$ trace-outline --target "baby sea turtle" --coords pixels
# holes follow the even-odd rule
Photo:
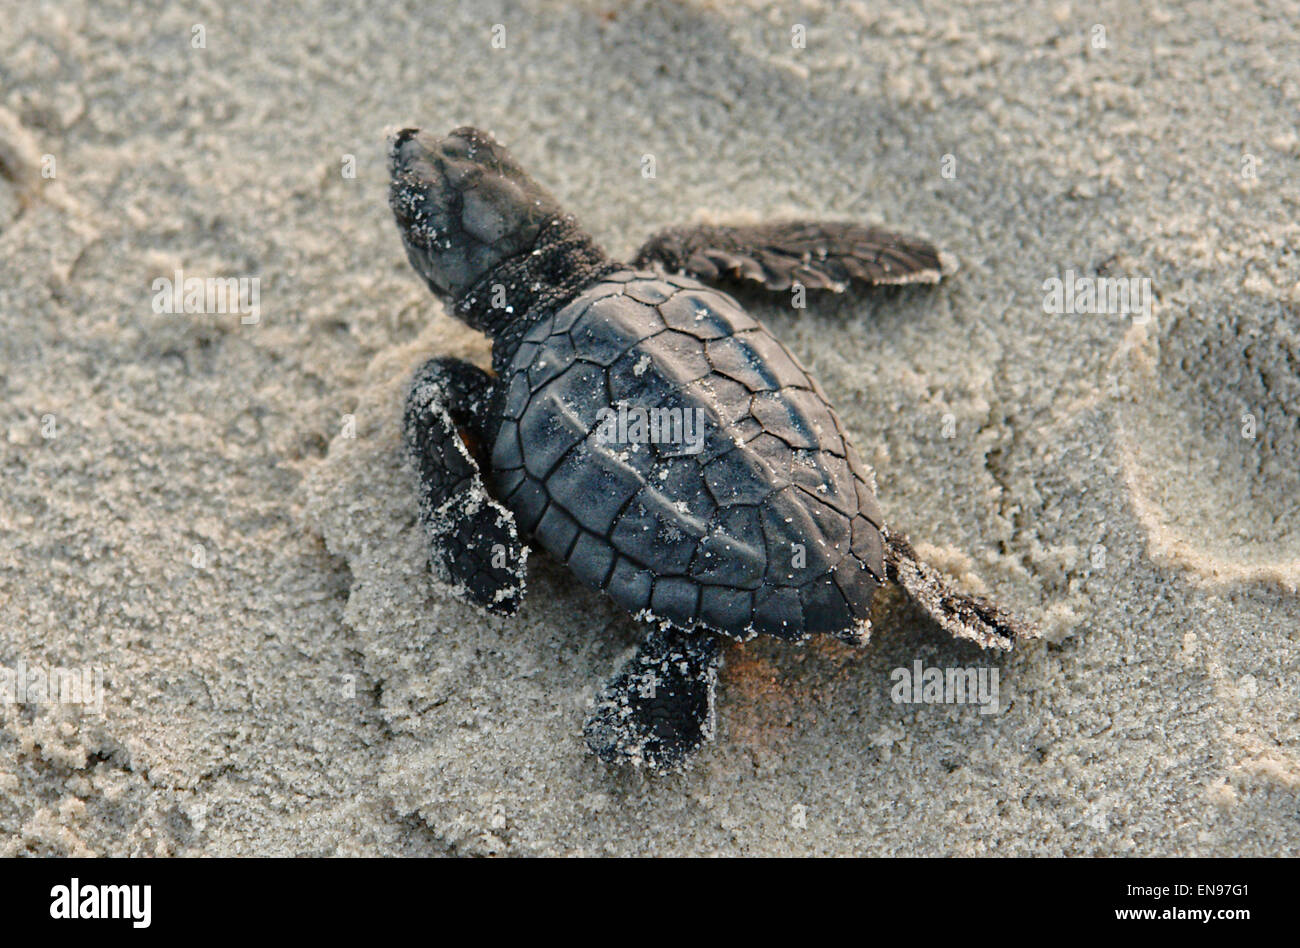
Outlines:
[[[904,535],[886,527],[873,492],[874,476],[860,460],[822,389],[783,345],[733,299],[699,281],[753,281],[773,291],[938,281],[941,274],[937,250],[922,240],[846,223],[783,222],[751,227],[695,227],[667,230],[649,239],[629,265],[611,260],[489,134],[462,127],[441,140],[411,128],[392,139],[390,203],[411,264],[458,318],[492,337],[492,374],[457,358],[433,358],[416,373],[405,408],[405,438],[420,477],[420,519],[429,539],[433,569],[462,596],[493,612],[512,615],[522,604],[529,539],[650,626],[637,654],[599,694],[584,730],[588,745],[603,759],[674,770],[714,733],[714,690],[721,653],[715,633],[743,640],[762,633],[796,641],[820,633],[865,643],[872,590],[888,580],[898,584],[949,632],[987,648],[1007,648],[1031,631],[996,605],[958,591],[916,555]]]

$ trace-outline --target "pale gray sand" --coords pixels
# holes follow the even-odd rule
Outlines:
[[[464,853],[1277,854],[1298,849],[1300,488],[1300,224],[1300,5],[1263,13],[1208,4],[1092,3],[1028,12],[1018,4],[805,4],[796,16],[780,5],[408,3],[401,9],[291,2],[246,9],[3,1],[0,15],[0,665],[102,666],[105,712],[0,703],[0,853]],[[409,271],[385,203],[384,128],[410,123],[443,131],[470,122],[490,129],[616,253],[627,253],[653,228],[698,216],[835,215],[891,224],[936,239],[961,265],[940,288],[821,302],[797,318],[775,303],[758,311],[820,378],[877,473],[886,516],[1044,626],[1050,639],[998,660],[1004,713],[891,702],[889,674],[897,666],[988,664],[979,652],[951,644],[893,596],[880,600],[875,641],[862,652],[835,645],[730,647],[720,693],[720,736],[688,775],[657,780],[606,770],[581,745],[584,704],[634,643],[632,624],[539,555],[521,617],[492,620],[452,599],[425,574],[411,477],[398,450],[399,397],[412,369],[432,351],[485,357],[483,342],[451,321]],[[1069,269],[1152,280],[1154,320],[1044,313],[1042,282]],[[260,277],[261,317],[155,315],[151,282],[180,268],[192,276]],[[791,48],[793,24],[807,25],[807,49]],[[492,25],[505,25],[506,49],[492,49]],[[641,177],[643,154],[655,155],[657,178]]]

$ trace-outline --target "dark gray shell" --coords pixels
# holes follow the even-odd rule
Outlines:
[[[688,278],[629,271],[614,274],[529,330],[504,375],[492,464],[497,496],[515,513],[520,526],[585,582],[606,592],[627,611],[742,637],[761,632],[793,639],[817,632],[851,635],[864,624],[873,590],[883,575],[880,513],[867,474],[821,390],[787,349],[730,297]],[[603,410],[622,403],[633,407],[695,409],[704,439],[699,453],[685,455],[681,444],[609,444],[597,437]]]

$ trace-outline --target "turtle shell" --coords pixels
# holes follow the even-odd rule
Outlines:
[[[500,381],[500,425],[493,440],[492,473],[497,495],[540,546],[565,562],[579,579],[604,591],[629,612],[744,638],[760,632],[790,639],[821,632],[853,636],[867,616],[872,592],[883,575],[880,515],[869,477],[821,389],[786,348],[731,297],[687,278],[628,271],[608,277],[529,329]]]

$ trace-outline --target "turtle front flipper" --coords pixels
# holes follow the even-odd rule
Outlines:
[[[516,613],[524,594],[527,547],[520,539],[513,514],[489,495],[478,464],[461,435],[461,428],[481,444],[486,444],[485,423],[493,385],[487,373],[469,363],[451,358],[435,358],[424,364],[416,374],[407,397],[404,422],[406,446],[416,464],[420,481],[420,519],[429,541],[431,564],[439,577],[452,583],[459,595],[498,614]]]
[[[842,292],[855,282],[865,285],[935,283],[943,276],[937,248],[921,239],[848,222],[781,221],[753,226],[707,226],[667,229],[651,237],[632,261],[639,267],[659,265],[669,272],[685,272],[703,281],[756,281],[771,291],[787,291],[795,282],[806,288]]]
[[[1019,641],[1038,637],[1038,631],[1000,607],[981,597],[956,591],[942,573],[920,559],[904,535],[882,528],[881,533],[884,543],[884,566],[887,579],[897,584],[942,627],[955,637],[971,641],[985,648],[1009,650]]]
[[[657,628],[649,633],[637,652],[603,688],[583,729],[589,747],[606,763],[628,763],[661,772],[680,769],[693,752],[715,735],[714,695],[721,658],[718,640],[709,634]]]

